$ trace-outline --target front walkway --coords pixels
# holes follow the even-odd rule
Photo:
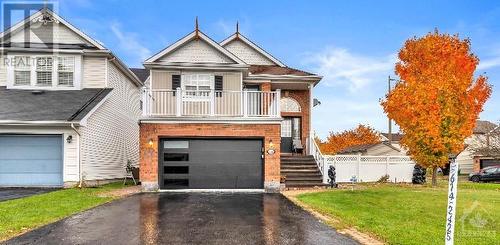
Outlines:
[[[59,244],[358,244],[354,240],[338,233],[309,214],[279,194],[249,194],[191,193],[148,193],[134,195],[90,210],[30,232],[7,242],[7,244],[47,244],[55,242]]]

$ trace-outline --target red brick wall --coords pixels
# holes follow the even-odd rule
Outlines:
[[[140,180],[147,186],[158,185],[158,140],[162,137],[230,137],[239,138],[254,137],[263,138],[265,147],[264,172],[264,184],[266,188],[269,185],[279,186],[280,176],[280,124],[220,124],[214,123],[184,124],[165,124],[143,123],[140,126]],[[270,139],[273,142],[276,153],[272,155],[267,154]],[[148,145],[151,139],[153,143],[152,146]]]
[[[280,114],[284,117],[286,116],[301,117],[302,139],[302,144],[306,147],[306,143],[309,136],[310,130],[310,97],[309,90],[284,90],[281,92],[282,98],[289,97],[294,99],[300,104],[301,108],[301,113],[283,112]]]

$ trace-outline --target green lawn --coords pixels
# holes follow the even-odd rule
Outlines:
[[[444,244],[444,238],[447,196],[446,181],[441,181],[438,187],[386,184],[358,186],[359,190],[336,190],[298,195],[297,199],[311,208],[323,214],[340,220],[339,228],[352,226],[362,231],[373,235],[390,244]],[[455,244],[497,244],[500,240],[500,184],[494,184],[459,182],[457,218],[455,232]]]
[[[123,187],[122,182],[117,182],[106,185],[100,187],[79,189],[75,188],[56,191],[24,198],[0,202],[0,241],[7,239],[29,230],[54,222],[63,218],[82,211],[113,200],[113,197],[100,197],[98,194]]]

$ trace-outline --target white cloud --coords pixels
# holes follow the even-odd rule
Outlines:
[[[356,92],[365,88],[375,82],[379,82],[385,80],[387,76],[393,74],[394,65],[396,61],[396,55],[389,55],[381,57],[376,57],[368,56],[352,53],[349,50],[341,48],[327,48],[318,53],[310,55],[306,58],[306,62],[311,65],[316,72],[324,76],[322,83],[327,86],[345,87],[351,92]]]
[[[479,70],[483,70],[491,68],[500,66],[500,55],[497,57],[493,57],[489,59],[484,60],[479,62],[479,64],[477,68]]]
[[[130,32],[125,32],[121,30],[121,25],[117,22],[113,22],[110,27],[113,33],[118,40],[118,48],[125,52],[130,56],[134,56],[137,58],[129,62],[135,64],[139,64],[143,61],[151,56],[151,51],[143,45],[141,43],[138,39],[136,33]]]

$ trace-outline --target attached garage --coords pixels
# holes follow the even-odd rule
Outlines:
[[[63,139],[62,135],[0,135],[0,186],[20,186],[24,187],[31,186],[63,186]]]
[[[161,139],[159,146],[159,185],[161,189],[259,189],[263,188],[263,166],[262,139]]]
[[[481,159],[480,162],[480,169],[482,169],[486,167],[495,166],[500,166],[500,159]]]

